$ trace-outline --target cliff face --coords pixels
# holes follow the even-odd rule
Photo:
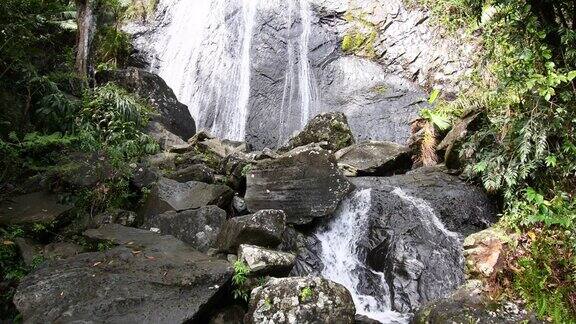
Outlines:
[[[216,135],[235,140],[245,140],[255,149],[281,146],[296,131],[301,129],[309,119],[322,112],[339,111],[346,113],[355,136],[360,140],[388,140],[404,144],[409,136],[409,123],[425,105],[425,100],[430,89],[439,88],[449,95],[466,86],[460,79],[470,73],[474,43],[469,40],[445,38],[438,27],[432,27],[427,12],[405,6],[401,0],[383,1],[366,0],[358,1],[330,0],[297,1],[230,1],[214,0],[199,4],[168,0],[160,0],[154,18],[146,23],[128,25],[125,29],[134,35],[134,43],[151,70],[157,72],[174,90],[180,101],[188,105],[200,129],[207,129]]]

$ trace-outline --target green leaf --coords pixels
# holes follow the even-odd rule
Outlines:
[[[442,92],[438,89],[433,89],[431,93],[429,98],[428,101],[429,104],[434,104],[438,98],[441,93]]]

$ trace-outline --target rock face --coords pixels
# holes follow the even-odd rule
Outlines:
[[[162,78],[155,74],[139,69],[133,68],[129,68],[125,70],[105,71],[97,73],[96,78],[99,83],[114,82],[148,101],[151,106],[160,114],[152,120],[157,122],[168,131],[176,135],[185,141],[194,135],[196,131],[195,123],[187,107],[178,101],[173,91]],[[174,144],[179,144],[182,142],[178,142]]]
[[[229,219],[224,225],[217,238],[217,245],[219,250],[234,253],[241,244],[250,244],[268,247],[275,247],[282,242],[282,235],[285,229],[286,223],[286,216],[284,212],[279,210],[262,210],[252,215],[240,216]]]
[[[540,323],[534,316],[521,309],[516,305],[510,302],[505,302],[490,300],[483,296],[480,288],[472,282],[464,286],[446,298],[428,304],[420,308],[416,313],[412,323],[417,324],[440,323],[471,323],[492,324],[503,323],[507,324],[520,323]]]
[[[181,211],[170,211],[157,215],[153,216],[146,220],[145,225],[146,228],[159,228],[162,235],[171,235],[181,240],[201,252],[207,252],[209,248],[213,247],[216,241],[217,236],[226,219],[226,212],[216,206],[206,206],[201,208]]]
[[[516,235],[508,234],[500,230],[494,228],[490,228],[483,231],[468,236],[464,241],[464,254],[466,258],[467,273],[469,277],[481,279],[489,278],[495,275],[502,266],[502,262],[506,259],[506,254],[510,248],[509,243],[516,239]]]
[[[384,142],[368,141],[345,148],[339,151],[335,154],[338,164],[342,164],[349,168],[357,175],[363,176],[366,175],[390,175],[395,173],[409,170],[411,166],[410,150],[406,147],[390,142]]]
[[[233,197],[233,192],[229,187],[221,185],[216,185],[193,181],[182,183],[166,178],[160,178],[153,187],[142,210],[145,218],[163,213],[167,211],[180,211],[197,208],[209,205],[216,205],[227,209]]]
[[[497,221],[497,210],[495,205],[481,188],[461,181],[456,177],[448,174],[437,168],[421,168],[403,175],[381,178],[369,177],[350,179],[358,188],[381,188],[392,192],[396,188],[400,188],[409,195],[420,198],[429,203],[447,229],[457,232],[465,236],[475,233],[489,226]]]
[[[340,200],[354,188],[350,183],[338,170],[334,156],[327,151],[313,146],[296,148],[273,160],[265,160],[255,164],[247,176],[247,188],[245,200],[249,210],[254,211],[265,209],[282,209],[286,213],[288,223],[295,224],[305,224],[310,222],[315,218],[320,218],[328,216],[334,212]]]
[[[48,224],[61,219],[72,206],[59,203],[57,195],[52,194],[45,192],[37,192],[14,197],[4,202],[0,205],[0,225],[20,225],[38,223]]]
[[[191,181],[203,182],[206,183],[211,184],[215,182],[214,170],[202,164],[193,164],[193,165],[177,170],[166,177],[183,183]]]
[[[327,144],[322,146],[327,150],[336,151],[354,144],[354,138],[348,123],[346,116],[342,113],[336,112],[324,113],[316,116],[305,126],[303,130],[293,137],[286,146],[283,146],[281,150],[288,151],[297,147],[315,143],[327,142]]]
[[[245,323],[249,324],[256,323],[276,323],[280,324],[297,323],[307,324],[316,323],[354,323],[355,307],[350,293],[341,285],[319,277],[293,277],[289,278],[272,279],[262,286],[257,288],[252,291],[248,313],[245,318]]]
[[[333,280],[345,283],[358,282],[353,286],[347,286],[354,294],[372,296],[378,305],[390,305],[393,311],[410,312],[429,301],[445,297],[465,281],[464,251],[461,244],[465,236],[483,229],[496,220],[496,210],[486,195],[480,190],[438,170],[420,170],[407,174],[383,178],[367,177],[350,179],[359,189],[345,200],[325,230],[307,238],[305,246],[300,248],[293,274],[302,275],[321,272]],[[358,258],[358,264],[353,266],[337,258],[346,255],[347,259]],[[353,249],[343,254],[338,249]],[[349,242],[342,246],[340,242]],[[345,276],[351,279],[340,279]]]
[[[289,253],[276,251],[252,245],[243,244],[239,246],[238,255],[238,259],[246,264],[250,270],[250,275],[260,275],[264,274],[271,275],[285,275],[289,273],[293,266],[295,261],[295,255]]]
[[[226,261],[217,260],[195,251],[180,241],[170,236],[161,236],[147,231],[115,225],[107,225],[97,230],[87,231],[88,236],[100,239],[108,239],[122,245],[105,252],[85,253],[63,260],[53,262],[35,271],[22,280],[14,298],[14,303],[22,314],[25,322],[34,323],[63,322],[153,323],[170,323],[192,321],[203,315],[207,308],[218,301],[219,294],[231,277],[232,269]]]

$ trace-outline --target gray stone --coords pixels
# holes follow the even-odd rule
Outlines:
[[[301,324],[326,323],[353,324],[355,315],[355,307],[351,295],[345,287],[329,280],[317,277],[292,277],[288,278],[272,278],[264,285],[256,288],[252,291],[248,311],[245,318],[245,323],[249,324],[256,323],[276,323],[280,324],[297,323]]]
[[[334,155],[323,149],[311,146],[298,148],[286,153],[274,160],[264,160],[255,164],[247,175],[247,188],[245,200],[249,210],[254,211],[265,209],[283,209],[287,216],[287,222],[293,224],[306,224],[317,218],[327,217],[333,213],[341,199],[353,189],[353,185],[340,173],[337,167]]]
[[[0,204],[0,225],[23,225],[36,223],[49,224],[61,220],[72,207],[72,206],[60,203],[57,195],[45,192],[36,192],[9,198]]]
[[[222,185],[209,184],[193,181],[182,183],[166,178],[162,178],[155,183],[147,197],[146,202],[142,208],[142,213],[145,219],[149,217],[163,213],[167,211],[180,211],[197,208],[209,205],[216,205],[222,208],[227,209],[231,202],[233,196],[233,192],[229,187]]]
[[[54,242],[56,243],[51,243],[45,246],[43,250],[43,257],[48,260],[57,260],[69,258],[79,254],[84,250],[81,246],[74,243],[68,242]]]
[[[219,296],[232,276],[232,269],[228,262],[215,259],[197,252],[182,242],[170,236],[162,236],[143,230],[115,225],[106,225],[99,229],[87,231],[87,235],[93,238],[110,240],[122,245],[105,252],[84,253],[67,259],[52,262],[26,276],[20,284],[14,298],[14,303],[27,323],[69,322],[146,323],[178,323],[197,320],[206,314],[209,309],[220,300]]]
[[[207,252],[209,248],[213,247],[217,236],[222,226],[226,220],[226,212],[216,206],[206,206],[201,208],[181,211],[169,211],[158,215],[152,216],[146,220],[144,226],[147,228],[158,228],[163,235],[171,235],[181,240],[201,252]]]
[[[243,262],[248,266],[251,275],[272,275],[279,276],[288,274],[294,265],[295,259],[295,255],[290,253],[277,251],[272,250],[252,245],[245,244],[241,244],[238,250],[238,259]]]
[[[440,323],[457,323],[504,324],[541,323],[534,315],[510,301],[489,299],[479,286],[472,281],[461,287],[455,292],[443,299],[431,302],[420,308],[415,314],[412,323],[417,324]]]
[[[326,142],[323,148],[333,151],[339,150],[354,144],[354,138],[346,117],[343,113],[337,112],[330,112],[317,115],[311,120],[308,123],[303,130],[290,139],[289,143],[281,148],[280,150],[285,152],[300,146],[304,146],[309,144],[316,143]]]
[[[166,175],[167,178],[180,182],[185,183],[183,182],[196,181],[211,184],[215,182],[214,170],[202,164],[194,164],[187,167],[175,171]]]
[[[411,167],[411,161],[410,150],[406,147],[390,142],[385,142],[367,141],[343,149],[335,153],[338,164],[343,164],[350,167],[358,176],[373,175],[383,176],[408,171]]]
[[[242,244],[250,244],[268,247],[275,247],[281,243],[282,235],[285,229],[286,223],[286,216],[284,212],[280,210],[262,210],[254,214],[235,217],[228,220],[224,225],[217,238],[217,245],[220,250],[235,253],[238,247]]]
[[[17,246],[20,252],[20,254],[25,264],[29,266],[33,264],[38,258],[42,258],[43,252],[43,246],[37,243],[30,239],[26,238],[19,238],[14,239],[14,242]]]

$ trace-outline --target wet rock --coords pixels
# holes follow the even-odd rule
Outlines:
[[[176,135],[185,141],[194,135],[196,131],[195,123],[189,112],[188,107],[178,101],[175,94],[162,78],[152,73],[139,69],[133,68],[129,68],[124,70],[115,70],[103,71],[96,74],[96,78],[97,82],[103,84],[109,82],[114,82],[143,98],[155,109],[158,115],[153,118],[153,122],[157,122],[163,126],[167,131]]]
[[[217,246],[220,251],[226,251],[235,253],[238,247],[242,244],[249,244],[267,247],[276,247],[281,243],[282,235],[285,229],[286,223],[286,216],[284,212],[280,210],[262,210],[251,215],[240,216],[229,219],[224,225],[217,239]]]
[[[255,323],[304,323],[354,323],[355,307],[350,293],[340,284],[318,277],[292,277],[278,279],[272,278],[262,286],[254,289],[251,294],[249,309],[244,322],[248,324]]]
[[[496,274],[503,266],[503,262],[506,258],[506,254],[510,248],[509,244],[516,239],[515,235],[505,233],[504,231],[494,228],[490,228],[468,236],[464,241],[464,255],[466,258],[467,274],[473,278],[489,278]]]
[[[354,144],[354,138],[346,117],[343,113],[337,112],[332,112],[318,115],[308,122],[304,129],[292,138],[287,145],[282,147],[280,150],[284,152],[288,151],[297,147],[304,146],[309,144],[325,142],[326,143],[323,147],[328,150],[335,151],[339,150]]]
[[[422,199],[429,203],[448,230],[459,232],[465,237],[488,227],[497,221],[497,207],[482,189],[472,184],[461,181],[456,177],[448,174],[439,168],[433,167],[431,168],[420,168],[403,175],[398,175],[390,177],[371,177],[353,178],[349,179],[359,188],[381,188],[391,191],[399,187],[408,194]]]
[[[26,276],[19,286],[14,298],[14,303],[23,316],[24,321],[32,323],[65,322],[166,323],[192,321],[202,316],[215,304],[219,302],[222,293],[231,277],[233,271],[227,262],[209,257],[194,250],[182,242],[170,236],[162,236],[143,230],[115,225],[107,225],[99,229],[87,231],[87,235],[94,238],[111,240],[121,245],[105,252],[85,253],[66,259],[52,262]]]
[[[219,173],[226,177],[226,184],[242,194],[246,191],[246,174],[251,168],[251,160],[245,153],[236,152],[225,157],[220,164]]]
[[[28,194],[9,198],[0,204],[0,225],[27,225],[36,223],[49,224],[57,222],[66,216],[66,212],[70,210],[72,206],[60,203],[57,195],[45,192],[35,192]]]
[[[238,259],[246,264],[250,270],[250,275],[264,275],[262,274],[280,276],[287,275],[294,265],[295,259],[295,255],[289,253],[272,250],[252,245],[245,244],[241,244],[238,250]]]
[[[216,205],[222,208],[227,209],[230,204],[233,197],[233,192],[229,187],[222,185],[209,184],[193,181],[182,183],[166,178],[160,178],[152,188],[142,209],[142,213],[145,219],[168,211],[180,211],[197,208],[209,205]]]
[[[146,220],[144,227],[149,228],[153,227],[159,229],[161,234],[166,235],[171,235],[181,240],[201,252],[207,252],[209,248],[213,247],[217,236],[226,219],[226,212],[216,206],[207,206],[199,208],[181,211],[169,211],[158,215],[152,216]]]
[[[352,184],[339,172],[334,156],[327,151],[313,146],[298,148],[286,153],[274,160],[265,160],[255,163],[247,175],[247,188],[245,200],[249,210],[254,211],[265,209],[282,209],[286,213],[288,223],[295,224],[306,224],[317,218],[327,217],[333,213],[341,199],[354,188]]]
[[[456,291],[446,298],[427,304],[419,309],[415,314],[412,323],[417,324],[442,323],[468,323],[491,324],[499,324],[541,323],[533,315],[520,308],[515,303],[504,301],[497,301],[488,299],[479,286],[471,282]]]
[[[292,226],[287,226],[287,227],[283,235],[282,243],[279,247],[280,250],[296,254],[295,264],[290,274],[292,276],[300,276],[315,275],[319,274],[322,269],[322,263],[319,257],[319,252],[321,249],[321,244],[314,235],[306,235],[298,231]]]
[[[338,151],[335,155],[339,166],[342,164],[346,166],[356,174],[360,176],[371,175],[385,176],[408,171],[411,167],[411,163],[410,150],[406,147],[390,142],[383,142],[369,141],[353,145]]]
[[[112,209],[93,216],[84,212],[78,217],[72,220],[68,225],[61,229],[59,233],[65,236],[73,236],[82,233],[84,230],[96,228],[106,224],[118,224],[126,226],[135,226],[142,221],[135,212],[119,209]]]
[[[57,242],[51,243],[45,246],[27,238],[17,238],[14,240],[18,247],[21,255],[25,264],[29,266],[37,266],[39,262],[46,260],[58,260],[68,258],[76,255],[82,252],[82,247],[76,244],[68,242]]]
[[[215,181],[214,170],[202,164],[195,164],[175,171],[166,175],[167,178],[183,183],[191,181],[204,182],[204,183],[213,184]]]

